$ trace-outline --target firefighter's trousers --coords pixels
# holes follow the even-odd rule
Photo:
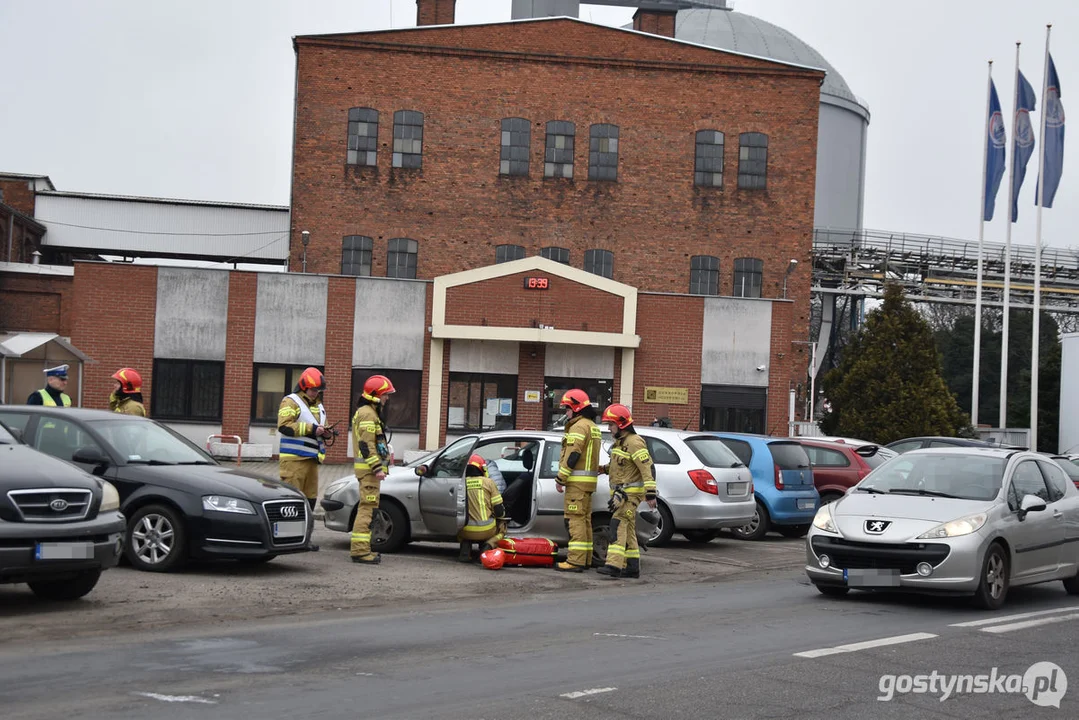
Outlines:
[[[459,542],[479,542],[484,543],[489,546],[494,547],[504,536],[500,522],[496,522],[492,527],[483,529],[471,529],[467,527],[459,531],[457,538]]]
[[[639,564],[640,553],[636,529],[637,509],[643,497],[639,495],[629,495],[627,500],[615,511],[611,520],[610,531],[610,543],[607,551],[606,564],[619,569],[626,568],[628,560],[637,560],[629,565]]]
[[[298,458],[286,457],[280,459],[279,468],[281,481],[299,490],[310,500],[317,499],[319,490],[319,464],[316,458]]]
[[[592,505],[593,490],[583,488],[569,483],[564,489],[564,515],[569,537],[567,560],[570,564],[585,568],[591,567],[593,548]]]
[[[351,538],[350,555],[356,557],[362,557],[371,555],[371,526],[374,510],[379,506],[381,482],[374,474],[367,474],[359,479],[360,499],[354,524],[352,529]]]

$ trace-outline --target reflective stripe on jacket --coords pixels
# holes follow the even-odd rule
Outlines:
[[[464,528],[465,531],[479,531],[491,529],[498,523],[494,515],[494,507],[503,504],[503,499],[493,481],[490,477],[466,477],[466,483],[468,520]]]
[[[558,481],[568,485],[574,485],[586,490],[594,491],[597,483],[602,433],[599,427],[585,416],[576,416],[566,425],[558,474]],[[574,452],[578,453],[578,460],[574,467],[569,467],[569,458]]]
[[[652,461],[645,441],[639,434],[626,432],[616,439],[611,451],[609,470],[609,479],[611,490],[621,486],[628,495],[643,495],[648,492],[656,493],[656,484],[652,474]]]
[[[357,478],[388,471],[385,466],[388,453],[383,427],[377,411],[372,405],[364,403],[357,410],[352,420],[354,471]]]
[[[298,394],[292,393],[283,400],[278,416],[278,427],[289,426],[296,435],[291,437],[283,435],[280,437],[279,458],[317,459],[320,464],[325,460],[325,444],[310,435],[318,425],[325,425],[326,415],[324,407],[320,402],[317,406],[320,418],[316,419],[308,402]]]
[[[50,407],[58,407],[58,405],[50,394],[44,389],[37,391],[41,398],[43,406]],[[63,407],[71,407],[71,398],[65,393],[61,393],[61,400],[63,404]]]

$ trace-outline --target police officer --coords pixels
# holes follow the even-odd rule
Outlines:
[[[615,440],[610,453],[610,463],[601,467],[599,472],[609,475],[611,498],[609,505],[612,515],[609,531],[610,537],[605,565],[596,571],[610,578],[640,578],[640,553],[636,529],[637,509],[643,498],[653,510],[656,506],[657,491],[654,466],[645,441],[635,430],[630,410],[623,404],[613,404],[604,411],[601,420],[607,423]]]
[[[318,494],[319,484],[319,466],[324,461],[326,449],[323,438],[330,433],[326,428],[326,412],[321,400],[325,387],[325,380],[321,371],[313,367],[307,367],[301,374],[293,393],[283,398],[278,411],[278,431],[280,435],[279,460],[280,480],[304,493],[313,511]]]
[[[381,555],[371,551],[371,524],[374,511],[379,506],[381,482],[385,479],[390,454],[382,419],[389,396],[395,392],[392,382],[383,375],[375,375],[368,378],[363,387],[360,405],[353,416],[352,425],[355,476],[359,482],[360,500],[351,534],[350,557],[353,562],[364,564],[377,564],[381,562]]]
[[[68,365],[64,364],[44,370],[46,378],[46,387],[32,393],[27,400],[27,404],[50,407],[72,407],[71,399],[65,392],[68,380]]]
[[[112,378],[115,382],[113,391],[110,396],[109,403],[110,410],[118,413],[146,417],[147,415],[143,402],[143,397],[141,391],[142,380],[140,374],[132,368],[123,368],[113,373]]]
[[[502,496],[488,472],[488,464],[479,454],[472,454],[466,467],[467,519],[465,527],[457,534],[460,545],[459,561],[470,562],[472,541],[484,543],[481,551],[496,548],[499,540],[503,537],[502,522],[505,517],[505,510]]]
[[[592,513],[592,496],[596,488],[602,434],[595,422],[598,414],[585,391],[573,388],[564,394],[560,406],[566,409],[566,421],[559,468],[556,479],[560,490],[564,490],[564,516],[569,539],[567,561],[555,564],[556,571],[581,572],[592,565],[593,542]]]

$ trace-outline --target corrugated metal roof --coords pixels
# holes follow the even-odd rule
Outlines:
[[[146,202],[162,204],[192,205],[234,208],[248,208],[283,211],[288,212],[288,206],[257,204],[217,201],[209,201],[141,196],[131,196],[82,192],[58,191],[40,191],[38,195],[47,195],[78,198],[135,202]]]

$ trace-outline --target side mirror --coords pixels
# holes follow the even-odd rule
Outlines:
[[[98,448],[90,446],[77,448],[73,454],[72,461],[76,463],[96,466],[107,465],[109,461],[108,457]]]
[[[1034,495],[1028,494],[1023,496],[1018,513],[1020,520],[1024,519],[1027,513],[1032,512],[1044,511],[1047,507],[1045,501]]]
[[[418,477],[425,477],[429,469],[427,465],[421,465],[416,467],[414,471]]]

